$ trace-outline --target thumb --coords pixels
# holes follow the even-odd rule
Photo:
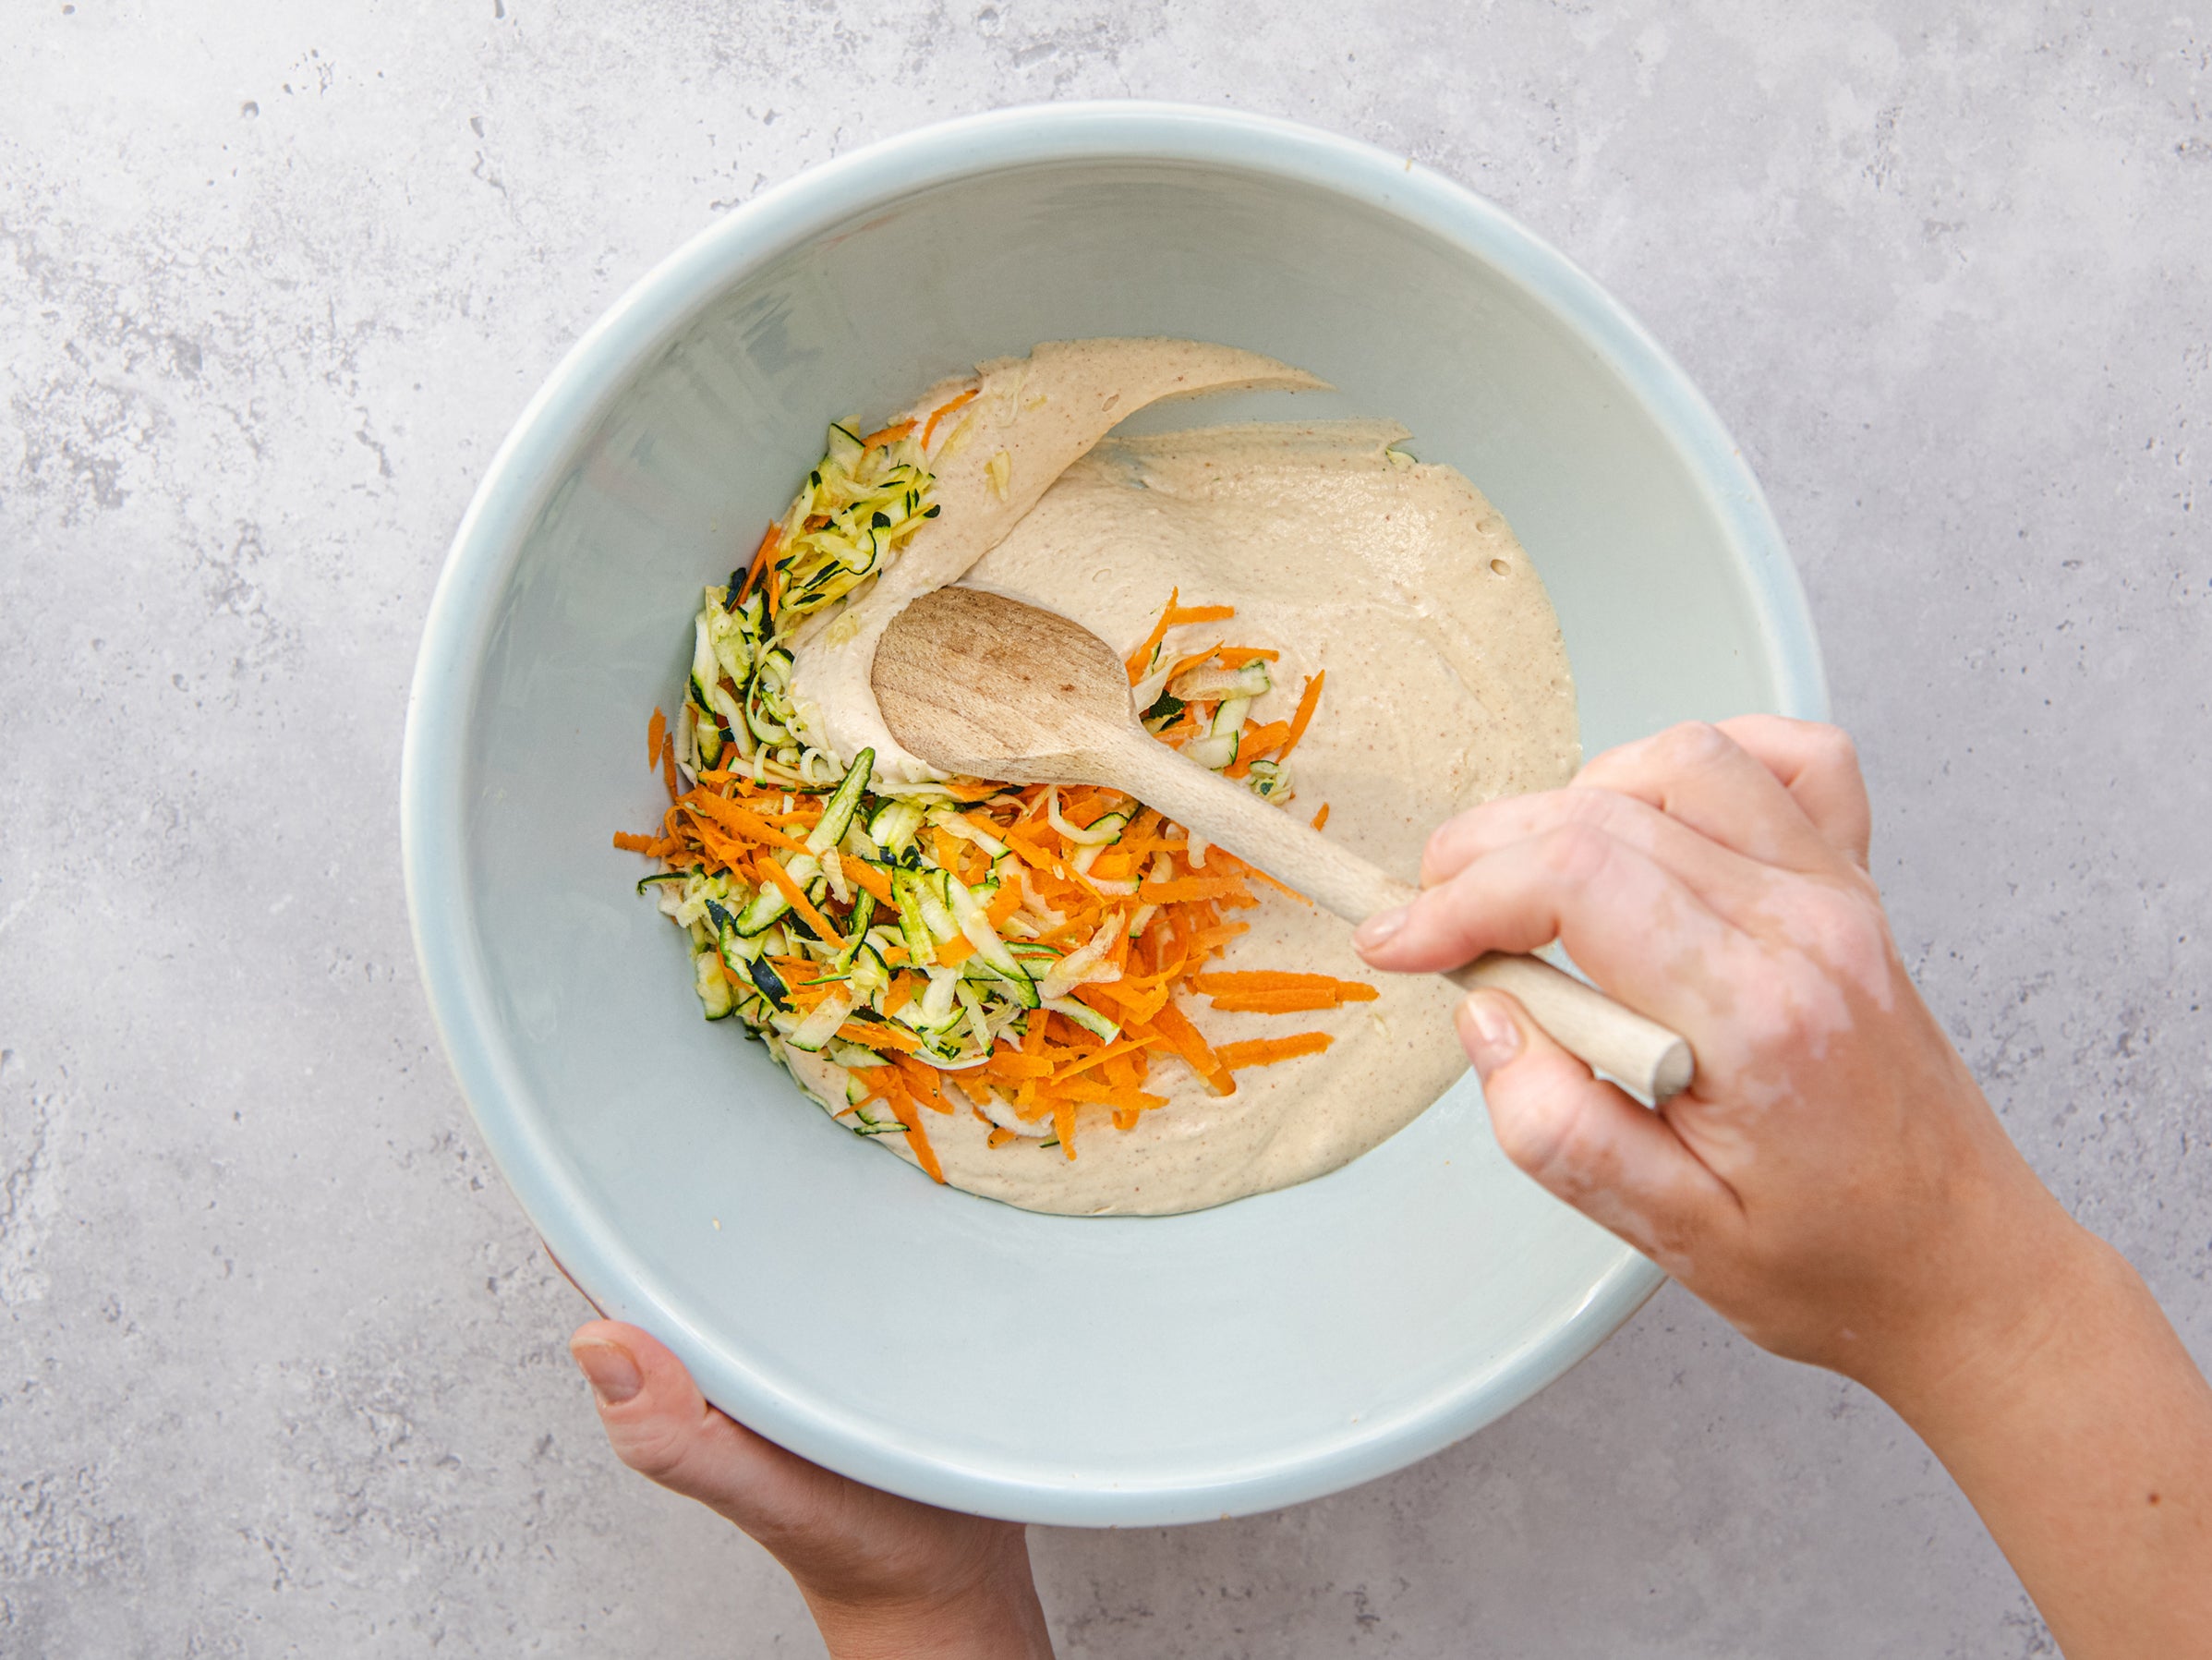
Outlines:
[[[1471,992],[1457,1013],[1458,1034],[1479,1075],[1497,1143],[1511,1161],[1554,1195],[1603,1226],[1678,1278],[1688,1273],[1688,1245],[1735,1207],[1733,1193],[1687,1149],[1663,1118],[1605,1082],[1550,1037],[1509,994],[1487,989]]]
[[[639,1327],[603,1320],[586,1324],[572,1336],[570,1351],[591,1385],[602,1425],[621,1461],[665,1487],[707,1505],[743,1527],[780,1511],[821,1472],[712,1408],[677,1357]]]

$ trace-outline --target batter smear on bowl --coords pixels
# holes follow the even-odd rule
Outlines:
[[[1316,388],[1313,378],[1252,353],[1177,340],[1057,342],[939,386],[880,430],[832,426],[827,452],[745,568],[703,594],[688,688],[672,724],[656,709],[647,738],[671,802],[659,830],[615,839],[663,866],[639,884],[690,937],[695,989],[708,1019],[738,1018],[840,1122],[901,1153],[938,1180],[1032,1209],[1081,1214],[1181,1212],[1310,1179],[1381,1142],[1429,1106],[1462,1070],[1446,981],[1368,977],[1342,924],[1125,794],[942,776],[890,739],[867,683],[876,643],[889,619],[919,594],[961,580],[1064,613],[1106,638],[1128,641],[1131,697],[1158,738],[1409,876],[1432,825],[1481,799],[1565,783],[1579,760],[1571,679],[1549,597],[1505,521],[1457,471],[1415,461],[1390,422],[1263,423],[1111,440],[1110,428],[1158,398],[1236,388]]]

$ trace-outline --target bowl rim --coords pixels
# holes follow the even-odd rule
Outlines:
[[[857,1480],[934,1505],[1004,1518],[1064,1525],[1158,1525],[1250,1513],[1320,1497],[1405,1467],[1459,1440],[1516,1407],[1589,1354],[1656,1290],[1665,1276],[1627,1246],[1566,1318],[1481,1378],[1360,1440],[1230,1475],[1109,1486],[1075,1485],[1039,1468],[1028,1478],[944,1464],[851,1435],[845,1424],[768,1385],[656,1293],[654,1277],[591,1213],[522,1104],[530,1093],[498,1042],[488,978],[466,921],[465,780],[477,676],[502,595],[526,538],[562,475],[638,370],[682,333],[732,282],[839,224],[932,186],[1072,160],[1189,163],[1318,188],[1389,213],[1501,272],[1576,333],[1647,406],[1684,455],[1747,572],[1760,630],[1774,647],[1785,709],[1813,719],[1828,710],[1823,669],[1802,588],[1760,489],[1714,410],[1662,348],[1596,281],[1497,207],[1411,159],[1283,119],[1174,103],[1116,101],[1016,106],[913,129],[804,170],[706,226],[639,279],[578,339],[525,407],[491,461],[458,527],[430,601],[408,700],[399,792],[404,872],[418,971],[446,1053],[491,1156],[558,1266],[598,1308],[651,1329],[689,1364],[707,1394],[772,1440]]]

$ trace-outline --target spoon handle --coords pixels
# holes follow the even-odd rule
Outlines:
[[[1210,842],[1215,842],[1351,923],[1412,901],[1418,891],[1239,786],[1133,729],[1100,759],[1098,781],[1125,790]],[[1535,957],[1492,952],[1445,975],[1464,988],[1486,988],[1509,992],[1553,1038],[1590,1066],[1654,1101],[1663,1101],[1688,1085],[1695,1072],[1691,1050],[1680,1036]]]

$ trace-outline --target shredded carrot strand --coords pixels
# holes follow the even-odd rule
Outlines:
[[[1213,995],[1212,1007],[1227,1012],[1283,1013],[1326,1011],[1337,1007],[1339,1000],[1326,990],[1284,990],[1280,991],[1239,993],[1226,992]]]
[[[1127,1039],[1094,1053],[1082,1060],[1055,1072],[1051,1080],[1054,1084],[1060,1084],[1113,1057],[1138,1051],[1152,1046],[1157,1039],[1148,1038]]]
[[[901,1054],[894,1057],[894,1062],[909,1092],[925,1106],[942,1113],[949,1113],[952,1109],[941,1088],[944,1076],[937,1069],[910,1056]]]
[[[1145,677],[1145,667],[1164,639],[1170,624],[1168,620],[1175,611],[1179,594],[1179,588],[1171,588],[1170,597],[1147,637],[1125,661],[1129,682],[1133,686]]]
[[[1290,725],[1290,731],[1281,749],[1281,756],[1287,758],[1302,738],[1319,703],[1325,676],[1325,669],[1318,672],[1307,681]]]
[[[922,442],[924,449],[927,449],[938,423],[941,419],[963,407],[978,396],[981,390],[980,386],[972,388],[941,406],[931,413],[924,429]]]
[[[782,847],[800,854],[808,853],[805,844],[779,830],[757,815],[731,800],[706,791],[696,791],[686,796],[683,803],[694,811],[707,815],[730,830],[754,841]]]
[[[1330,815],[1330,805],[1324,802],[1314,815],[1311,823],[1311,828],[1319,831],[1324,828]]]
[[[660,761],[664,782],[671,804],[679,800],[682,794],[674,757],[674,744],[672,735],[665,735],[662,740]]]
[[[1208,877],[1192,876],[1161,880],[1148,880],[1140,887],[1137,897],[1141,903],[1158,904],[1242,895],[1244,890],[1241,876]]]
[[[1150,1024],[1160,1033],[1167,1037],[1178,1052],[1220,1094],[1231,1094],[1235,1086],[1227,1067],[1171,1000],[1156,1013]]]
[[[869,448],[893,442],[905,436],[913,430],[917,422],[910,418],[883,428],[863,439],[864,447]]]
[[[841,861],[843,871],[852,881],[871,893],[880,904],[888,905],[895,903],[891,885],[886,874],[870,862],[855,858],[848,858]]]
[[[775,551],[781,539],[780,525],[772,522],[767,528],[751,562],[738,597],[741,603],[751,592]]]
[[[1325,975],[1264,970],[1202,974],[1192,978],[1193,988],[1205,995],[1293,991],[1319,991],[1339,1001],[1371,1001],[1379,995],[1375,988],[1365,982],[1340,979]]]
[[[648,726],[648,766],[658,766],[664,740],[668,731],[668,723],[662,709],[657,706],[653,709]]]
[[[1225,1070],[1233,1071],[1271,1064],[1325,1050],[1335,1039],[1327,1033],[1310,1032],[1278,1038],[1270,1038],[1225,1045],[1214,1052]]]
[[[1186,656],[1175,661],[1166,672],[1166,681],[1171,685],[1174,680],[1187,671],[1201,666],[1219,651],[1220,648],[1217,644],[1202,651]]]
[[[1287,739],[1289,730],[1288,723],[1277,721],[1257,726],[1239,735],[1238,756],[1225,770],[1230,777],[1244,777],[1254,762],[1264,757]]]
[[[945,1184],[943,1170],[921,1121],[918,1108],[913,1104],[913,1097],[902,1089],[888,1101],[891,1109],[907,1129],[909,1145],[922,1169],[938,1184]]]
[[[615,848],[624,851],[645,854],[652,853],[659,843],[657,839],[651,836],[618,831],[613,834],[613,844]]]
[[[899,1027],[886,1023],[849,1020],[840,1027],[838,1036],[870,1048],[888,1048],[906,1052],[916,1050],[922,1046],[919,1038]]]
[[[815,907],[800,886],[772,854],[763,854],[755,862],[755,869],[781,890],[792,907],[825,941],[842,949],[846,943],[842,936],[821,912]]]

